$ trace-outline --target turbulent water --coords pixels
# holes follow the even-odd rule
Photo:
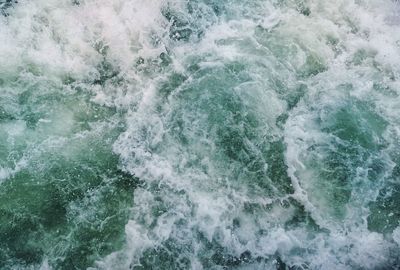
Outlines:
[[[0,0],[0,269],[277,269],[400,269],[400,2],[391,0],[104,0]]]

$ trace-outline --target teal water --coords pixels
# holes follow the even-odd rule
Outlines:
[[[314,269],[400,269],[400,2],[387,0],[336,1],[304,0],[184,0],[85,0],[75,0],[0,1],[0,269]]]

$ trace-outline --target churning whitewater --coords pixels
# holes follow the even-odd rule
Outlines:
[[[115,270],[236,269],[400,269],[400,2],[394,0],[58,0],[0,0],[0,269],[111,269]]]

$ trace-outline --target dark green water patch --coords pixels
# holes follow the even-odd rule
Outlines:
[[[382,233],[390,233],[399,226],[400,214],[399,204],[400,204],[400,183],[390,183],[379,191],[378,199],[374,202],[370,203],[370,209],[371,213],[368,217],[368,228],[373,231],[376,231]]]
[[[38,267],[45,259],[53,269],[84,269],[93,265],[94,261],[120,248],[124,242],[124,227],[127,222],[137,179],[119,169],[119,157],[113,154],[112,145],[124,128],[116,111],[90,102],[90,96],[82,91],[64,87],[56,81],[43,80],[39,77],[29,75],[7,85],[2,89],[4,98],[0,102],[2,117],[0,123],[0,167],[6,171],[0,184],[0,269],[8,269]]]
[[[285,148],[282,142],[265,135],[265,130],[270,128],[264,119],[263,110],[264,106],[261,102],[262,96],[258,99],[249,95],[249,91],[254,91],[258,95],[264,95],[262,91],[251,89],[247,91],[235,91],[235,86],[251,81],[248,71],[243,64],[236,62],[231,62],[220,68],[200,70],[195,73],[190,82],[184,82],[185,77],[178,75],[171,76],[167,83],[161,89],[163,94],[174,95],[171,98],[173,109],[167,122],[170,130],[175,131],[170,135],[179,141],[179,145],[189,146],[197,144],[197,140],[208,138],[215,144],[217,151],[212,153],[212,158],[216,160],[216,165],[221,166],[221,170],[230,170],[232,180],[251,186],[251,189],[256,187],[265,190],[267,194],[285,194],[292,191],[283,154]],[[173,89],[179,89],[178,93],[173,94]],[[227,164],[231,164],[231,168],[227,169]]]
[[[363,185],[367,185],[369,190],[374,190],[384,178],[388,168],[387,162],[382,157],[382,151],[388,145],[383,136],[387,123],[373,108],[370,103],[349,98],[350,99],[334,105],[335,107],[328,106],[323,109],[317,122],[324,134],[324,142],[309,146],[307,160],[308,166],[313,177],[308,177],[307,181],[313,182],[304,184],[310,187],[309,194],[313,201],[327,213],[336,218],[343,218],[346,213],[346,204],[352,199],[363,200],[362,195],[353,191]]]
[[[377,150],[385,145],[382,137],[382,133],[386,128],[387,124],[386,120],[373,111],[371,104],[360,102],[358,101],[352,102],[351,101],[342,107],[334,114],[332,119],[328,119],[324,120],[326,124],[324,129],[329,133],[335,134],[339,138],[352,144],[358,145],[366,149],[373,150]]]
[[[91,265],[94,261],[120,247],[123,243],[123,231],[129,215],[129,208],[131,204],[133,191],[136,185],[136,179],[124,173],[118,169],[118,158],[113,156],[109,145],[94,144],[89,141],[81,141],[77,147],[82,148],[73,152],[73,156],[65,156],[55,153],[47,153],[42,156],[30,167],[17,173],[0,186],[0,248],[5,259],[0,262],[0,267],[4,267],[17,261],[27,265],[40,263],[44,257],[48,257],[50,265],[57,266],[57,269],[82,269]],[[61,148],[56,152],[72,151]],[[74,147],[72,142],[67,147]],[[43,165],[47,166],[44,168],[36,168]]]

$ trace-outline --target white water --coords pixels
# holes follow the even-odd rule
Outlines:
[[[117,110],[125,120],[125,130],[113,145],[113,151],[119,156],[121,169],[139,178],[142,184],[135,190],[129,222],[125,226],[126,243],[122,249],[96,261],[93,269],[145,269],[150,265],[158,269],[225,269],[274,269],[282,262],[297,269],[397,269],[399,262],[399,229],[372,229],[370,224],[371,206],[385,186],[399,183],[399,177],[392,176],[393,169],[398,166],[400,129],[400,38],[399,3],[395,1],[261,1],[117,1],[81,1],[79,5],[72,5],[70,1],[37,0],[20,2],[8,10],[9,16],[0,18],[0,82],[22,77],[28,81],[31,73],[58,86],[73,81],[92,96],[92,102]],[[67,134],[73,129],[67,114],[60,113],[50,124],[56,133]],[[104,79],[99,67],[104,60],[117,76]],[[0,168],[0,181],[5,181],[16,168]],[[48,257],[42,264],[43,269],[53,267]],[[283,165],[283,172],[274,173],[275,163]],[[1,89],[3,95],[16,89]]]

